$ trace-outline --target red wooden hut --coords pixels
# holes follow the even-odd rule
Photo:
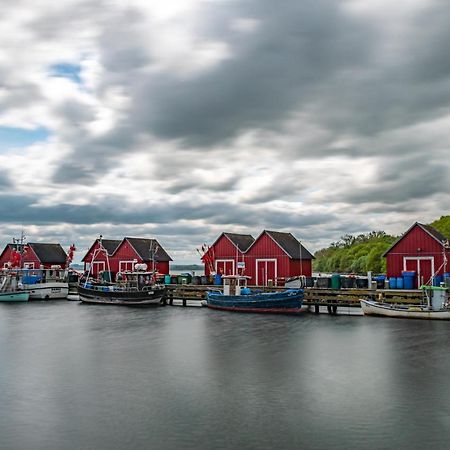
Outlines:
[[[250,235],[239,235],[228,233],[222,233],[202,259],[205,264],[205,273],[209,275],[208,261],[212,261],[212,266],[218,271],[222,270],[222,274],[244,274],[251,277],[249,284],[267,285],[271,282],[275,284],[282,284],[286,278],[299,275],[311,276],[313,255],[290,233],[264,230],[255,241]],[[236,242],[237,237],[242,240],[247,237],[240,247]]]
[[[211,272],[220,273],[224,275],[231,275],[236,274],[238,266],[242,266],[244,261],[244,253],[255,240],[252,236],[247,234],[229,233],[223,232],[216,240],[204,255],[203,254],[202,260],[205,265],[205,275],[209,276]]]
[[[21,266],[25,268],[36,269],[44,268],[45,269],[49,269],[53,266],[59,266],[63,269],[65,269],[67,264],[67,254],[61,246],[60,244],[48,243],[29,243],[25,244],[7,244],[0,256],[0,267],[7,267],[12,258],[12,252],[16,251],[16,250],[22,253],[22,257]]]
[[[172,259],[156,239],[152,239],[125,237],[121,240],[110,240],[102,239],[101,243],[107,252],[98,252],[100,245],[99,238],[95,241],[82,260],[86,271],[92,263],[91,274],[96,277],[100,271],[111,271],[114,278],[118,272],[133,270],[135,264],[147,264],[148,270],[155,270],[162,274],[169,274],[169,263]],[[92,260],[95,253],[95,258],[92,262]]]
[[[118,240],[104,239],[102,237],[101,242],[104,251],[99,251],[100,245],[100,239],[96,239],[86,254],[81,260],[84,264],[84,270],[86,271],[90,269],[91,273],[94,277],[98,276],[99,272],[110,270],[111,258],[114,252],[122,241]],[[95,257],[93,261],[93,257]]]
[[[440,277],[449,270],[447,263],[450,257],[450,250],[448,238],[432,227],[416,222],[382,255],[386,257],[387,267],[387,277],[401,277],[403,271],[415,271],[414,287],[418,287],[423,284],[430,284],[435,277]]]

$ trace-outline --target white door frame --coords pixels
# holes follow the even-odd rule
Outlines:
[[[255,262],[256,266],[255,265],[256,279],[256,285],[260,285],[259,282],[258,262],[265,262],[265,276],[266,280],[268,280],[267,273],[267,262],[274,262],[275,264],[275,271],[274,278],[273,282],[275,283],[275,279],[276,281],[278,275],[277,266],[277,259],[275,258],[257,258]],[[266,282],[264,285],[268,284]]]
[[[95,261],[91,263],[92,265],[92,273],[96,272],[97,276],[99,272],[107,270],[106,269],[106,265],[105,261]],[[101,270],[100,267],[103,267]],[[97,270],[94,269],[98,268],[97,269]]]
[[[215,270],[217,274],[218,272],[218,263],[221,262],[227,263],[228,262],[232,262],[232,275],[234,275],[236,274],[235,267],[235,260],[233,259],[216,259],[215,262]],[[226,264],[225,265],[226,267]]]
[[[432,256],[417,256],[413,257],[403,257],[403,270],[406,271],[406,262],[409,261],[416,261],[416,275],[418,283],[419,287],[421,282],[420,278],[421,276],[420,270],[420,266],[419,262],[422,260],[427,260],[431,261],[431,277],[433,278],[435,272],[434,269],[434,257]],[[430,280],[424,280],[425,283],[429,281]]]
[[[124,264],[126,268],[128,264],[131,264],[131,270],[129,271],[133,271],[134,265],[135,264],[137,263],[137,260],[121,260],[123,261],[119,261],[119,272],[124,272],[128,270],[127,268],[123,269],[122,268],[122,267]]]

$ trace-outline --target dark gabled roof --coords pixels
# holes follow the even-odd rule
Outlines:
[[[172,261],[172,259],[158,242],[156,239],[151,239],[135,238],[125,237],[124,240],[126,239],[132,246],[143,260],[147,261],[151,259],[150,254],[151,249],[157,248],[155,255],[155,261],[159,262]]]
[[[264,232],[268,234],[288,255],[291,259],[300,259],[304,260],[309,259],[315,259],[313,255],[290,233],[271,231],[265,230]]]
[[[441,242],[441,243],[447,241],[448,239],[447,237],[434,228],[432,226],[418,223],[419,227],[420,226],[437,240]]]
[[[421,228],[427,233],[441,244],[447,241],[449,239],[437,230],[429,225],[422,224],[416,221],[412,226],[395,241],[382,255],[384,257],[415,227],[415,226],[419,226]]]
[[[102,237],[102,245],[106,250],[109,256],[111,256],[117,248],[122,241],[123,240],[119,240],[103,239]],[[88,250],[84,256],[80,261],[84,261],[91,252],[94,247],[99,241],[98,237]]]
[[[28,243],[27,245],[32,248],[36,255],[42,263],[51,263],[62,264],[66,263],[67,259],[67,255],[63,248],[62,248],[60,244],[42,243]]]
[[[107,251],[108,255],[112,255],[118,247],[122,241],[122,240],[102,239],[102,244],[103,246],[106,250]],[[98,238],[97,241],[95,242],[98,242]]]
[[[244,252],[250,247],[255,240],[251,235],[246,234],[230,233],[225,232],[223,233],[240,251]]]

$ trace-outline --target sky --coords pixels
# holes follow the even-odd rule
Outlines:
[[[449,213],[450,71],[450,7],[447,0],[245,0],[66,0],[59,2],[44,0],[0,1],[0,85],[0,243],[2,247],[24,230],[29,242],[59,242],[66,250],[72,242],[79,248],[74,259],[78,262],[98,235],[117,240],[125,236],[156,238],[177,263],[200,263],[196,248],[214,241],[223,231],[259,235],[263,229],[292,232],[312,253],[345,235],[381,230],[398,236],[416,221],[427,223]]]

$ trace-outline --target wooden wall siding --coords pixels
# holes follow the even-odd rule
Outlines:
[[[443,263],[443,248],[437,240],[432,237],[419,226],[416,226],[392,248],[386,256],[387,274],[388,277],[400,277],[404,268],[404,258],[424,258],[429,257],[433,258],[434,264],[434,270],[437,271],[437,275],[441,275],[446,271],[450,271],[450,266],[444,267],[440,267]],[[426,267],[428,265],[424,259],[423,268],[425,272],[424,278],[428,276]],[[450,253],[447,249],[447,258],[450,262]],[[408,271],[414,264],[408,263]],[[431,271],[431,266],[429,270]]]
[[[277,261],[277,278],[285,278],[290,276],[290,257],[266,234],[264,234],[258,238],[245,255],[245,259],[246,267],[245,274],[251,277],[250,284],[256,284],[256,269],[257,259],[271,259],[275,258]]]
[[[309,277],[313,276],[312,275],[312,260],[290,260],[290,268],[289,275],[290,277],[294,276],[303,275]]]
[[[213,268],[215,265],[215,261],[223,259],[232,259],[235,263],[234,267],[237,267],[237,261],[242,261],[242,253],[227,237],[223,235],[215,244],[209,251],[207,255],[213,260]],[[209,276],[210,272],[207,264],[205,264],[205,275]],[[228,264],[227,267],[228,270]]]

